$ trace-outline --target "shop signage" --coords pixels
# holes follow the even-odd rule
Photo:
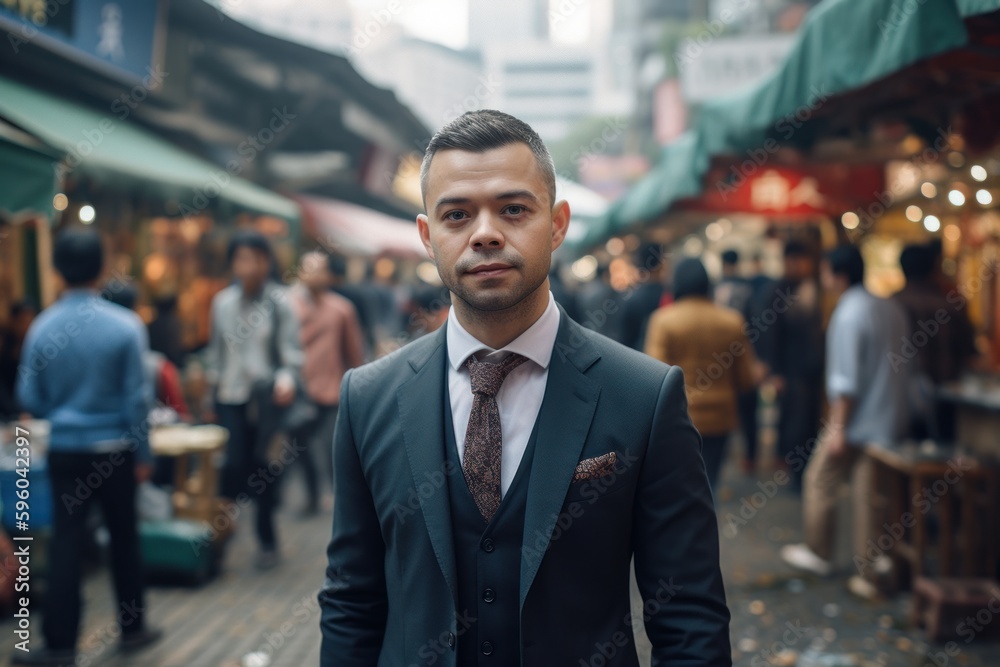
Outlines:
[[[701,197],[686,201],[683,208],[715,212],[743,212],[773,215],[805,216],[818,215],[836,215],[876,200],[885,189],[885,171],[880,165],[810,165],[797,168],[765,164],[760,166],[751,174],[734,173],[731,166],[728,170],[718,165],[709,171]]]
[[[715,97],[728,94],[757,82],[774,72],[786,57],[794,41],[794,35],[774,34],[768,35],[705,39],[697,38],[684,42],[676,55],[684,99],[689,103],[699,102]]]
[[[3,35],[3,48],[11,48],[16,55],[26,44],[36,44],[110,74],[128,80],[137,80],[147,75],[157,62],[157,33],[160,22],[160,3],[156,0],[119,0],[115,2],[104,0],[0,0],[0,28],[8,34]]]

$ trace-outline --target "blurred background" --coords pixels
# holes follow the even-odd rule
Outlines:
[[[551,267],[552,292],[573,318],[627,345],[645,350],[648,318],[673,300],[673,269],[684,257],[700,257],[714,284],[713,298],[765,333],[772,290],[787,281],[810,284],[815,328],[756,350],[760,387],[729,442],[717,492],[726,580],[733,614],[734,662],[739,665],[1000,665],[996,596],[1000,499],[991,460],[1000,456],[1000,128],[1000,0],[131,0],[0,0],[0,419],[17,419],[16,379],[21,345],[32,319],[56,300],[63,289],[51,259],[54,236],[66,228],[97,229],[105,245],[107,286],[130,285],[155,349],[177,366],[191,425],[206,422],[204,358],[212,299],[231,282],[225,254],[234,232],[253,229],[269,239],[275,255],[272,277],[293,284],[304,253],[317,249],[330,256],[331,288],[357,309],[366,360],[374,360],[441,325],[448,298],[417,236],[420,158],[433,132],[466,111],[495,107],[534,126],[554,155],[559,195],[570,202],[573,224]],[[914,446],[939,464],[964,455],[982,464],[984,486],[950,492],[903,541],[909,549],[873,599],[853,597],[840,581],[797,574],[777,559],[778,548],[801,537],[801,474],[779,436],[793,409],[814,436],[823,420],[822,372],[802,375],[811,406],[781,408],[784,380],[812,350],[822,359],[823,331],[837,300],[819,285],[823,251],[846,241],[862,250],[868,291],[889,298],[909,283],[899,259],[905,247],[927,248],[936,295],[948,299],[948,319],[963,322],[967,344],[931,383],[945,422],[915,436]],[[315,604],[308,601],[321,581],[331,498],[326,490],[322,515],[288,527],[290,564],[247,582],[249,542],[237,530],[223,571],[199,588],[155,588],[149,606],[181,640],[141,663],[93,651],[109,664],[220,665],[314,664],[318,638]],[[101,629],[112,616],[98,534],[88,592],[87,647],[101,646]],[[931,585],[925,596],[948,619],[930,622],[919,608],[918,576],[987,581],[962,603]],[[919,455],[887,466],[881,483],[899,498],[933,483]],[[294,612],[287,603],[293,594],[309,617],[276,647],[270,638]],[[951,619],[977,618],[981,628],[966,642]],[[293,505],[303,486],[295,476],[284,488]],[[914,355],[936,355],[914,338]],[[246,604],[238,625],[223,622]],[[851,562],[845,538],[839,560]]]

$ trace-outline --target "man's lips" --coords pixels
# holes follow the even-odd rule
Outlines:
[[[490,277],[497,276],[512,268],[510,265],[495,263],[492,264],[480,265],[468,271],[468,273],[481,277]]]

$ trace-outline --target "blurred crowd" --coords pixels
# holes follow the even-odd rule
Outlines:
[[[739,468],[750,475],[762,468],[787,474],[788,488],[803,495],[804,544],[786,545],[781,556],[794,567],[826,575],[832,570],[835,509],[840,485],[853,477],[856,549],[867,539],[871,472],[862,447],[925,438],[948,444],[954,437],[954,414],[935,399],[936,387],[958,378],[976,360],[973,333],[957,290],[942,271],[940,245],[908,245],[898,259],[907,285],[890,299],[877,298],[864,288],[865,263],[856,247],[844,245],[826,253],[794,238],[784,242],[782,275],[766,275],[761,256],[724,251],[720,278],[713,282],[703,261],[691,256],[675,261],[658,246],[642,246],[632,259],[636,278],[624,289],[612,283],[609,267],[598,265],[592,281],[567,283],[556,267],[550,274],[550,291],[570,317],[606,336],[684,370],[691,418],[702,436],[706,472],[715,494],[733,435],[741,442]],[[256,506],[257,568],[267,570],[281,562],[280,542],[275,520],[283,474],[258,479],[289,442],[298,443],[291,461],[301,472],[305,515],[323,511],[325,489],[332,486],[331,442],[338,411],[340,382],[346,371],[439,328],[448,319],[449,295],[443,287],[402,283],[370,271],[362,282],[347,282],[345,260],[315,249],[300,256],[292,285],[283,285],[269,241],[254,231],[236,232],[227,249],[230,283],[212,299],[207,346],[183,350],[175,299],[159,298],[148,324],[137,317],[137,286],[119,279],[103,282],[100,237],[89,231],[67,231],[56,240],[53,260],[66,288],[61,298],[40,315],[32,303],[14,303],[0,341],[0,418],[40,417],[53,423],[49,465],[55,498],[106,456],[107,435],[129,431],[131,424],[114,422],[123,405],[137,405],[148,424],[218,423],[230,432],[218,474],[222,498],[250,498]],[[135,482],[103,490],[118,592],[138,598],[137,522],[134,507]],[[77,599],[79,521],[56,521],[53,540],[65,549],[52,563],[55,599]],[[137,471],[136,480],[169,488],[174,480],[173,459],[149,452],[148,429],[128,446]],[[762,461],[760,407],[765,400],[777,406],[773,460]],[[87,365],[99,362],[129,376],[116,388]],[[862,595],[873,594],[869,583],[854,577],[850,588]],[[50,641],[72,646],[76,639],[54,629]],[[58,342],[57,363],[45,364],[49,341]],[[80,313],[85,306],[100,315],[92,326]],[[76,624],[70,612],[59,612],[53,622]],[[135,643],[153,641],[156,634],[142,630]]]

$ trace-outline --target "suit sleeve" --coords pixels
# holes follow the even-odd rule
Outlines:
[[[373,499],[366,480],[352,431],[349,382],[353,371],[347,371],[342,383],[340,409],[337,419],[333,447],[335,483],[335,499],[332,538],[327,550],[328,564],[324,585],[318,596],[321,612],[322,647],[320,667],[370,667],[377,664],[386,627],[388,604],[384,574],[385,548]]]
[[[652,665],[669,665],[673,667],[728,667],[732,666],[729,631],[730,614],[727,607],[719,563],[719,543],[717,521],[710,489],[700,453],[701,439],[688,416],[682,371],[675,367],[668,372],[661,387],[645,459],[641,470],[634,512],[634,553],[636,578],[643,601],[658,601],[657,611],[645,617],[646,630],[652,645]]]

